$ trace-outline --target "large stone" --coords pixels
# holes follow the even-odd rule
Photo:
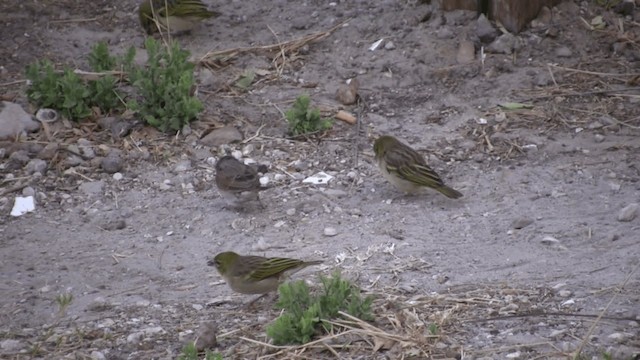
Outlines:
[[[214,130],[210,133],[203,137],[200,141],[203,144],[212,147],[216,147],[222,145],[238,142],[243,140],[243,136],[238,129],[232,126],[226,126]]]
[[[18,136],[24,132],[30,132],[38,130],[41,124],[33,120],[32,116],[23,109],[19,104],[5,101],[0,102],[0,140],[6,140]]]

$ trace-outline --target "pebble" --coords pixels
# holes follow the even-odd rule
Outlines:
[[[201,351],[215,347],[217,344],[217,335],[218,329],[215,322],[211,322],[202,323],[198,330],[197,335],[197,339],[195,343],[196,349],[199,351]]]
[[[5,350],[3,351],[9,353],[13,352],[16,352],[22,349],[25,346],[18,340],[11,339],[8,339],[0,341],[0,349]]]
[[[492,53],[505,54],[509,55],[512,53],[515,46],[516,40],[515,36],[511,34],[507,33],[500,36],[487,47],[487,51]]]
[[[212,147],[216,147],[222,145],[238,142],[243,140],[243,136],[241,132],[233,126],[226,126],[214,130],[199,140],[203,144]]]
[[[571,290],[563,289],[557,292],[560,297],[566,298],[571,296],[572,294]]]
[[[30,159],[27,152],[28,151],[20,150],[12,153],[9,157],[9,161],[7,165],[6,166],[6,170],[16,170],[22,168]]]
[[[81,138],[77,140],[78,145],[79,153],[86,157],[87,159],[91,159],[95,157],[95,153],[93,149],[93,145],[89,140]]]
[[[541,241],[542,243],[546,245],[550,245],[559,244],[560,242],[559,240],[551,236],[545,236]]]
[[[79,186],[79,190],[86,194],[87,195],[95,195],[102,194],[104,187],[105,183],[102,181],[95,181],[91,182],[85,182],[83,183]]]
[[[600,143],[604,141],[605,139],[605,137],[603,135],[599,134],[595,134],[594,136],[594,140],[595,142]]]
[[[175,166],[173,170],[174,172],[179,173],[184,172],[191,169],[191,161],[187,159],[186,159],[178,162]]]
[[[482,42],[486,44],[490,43],[495,40],[499,33],[493,26],[489,20],[488,20],[484,14],[481,14],[476,21],[476,25],[475,30],[476,34],[480,40]]]
[[[32,159],[30,160],[29,160],[25,168],[26,172],[29,174],[33,174],[37,172],[43,175],[45,175],[49,166],[45,160],[37,159]]]
[[[521,357],[521,352],[517,351],[516,352],[510,353],[505,356],[506,358],[511,359],[516,359]]]
[[[91,359],[94,360],[105,360],[106,358],[104,354],[102,352],[98,351],[92,351],[90,355]]]
[[[113,178],[114,180],[119,181],[123,179],[123,177],[122,173],[118,172],[117,172],[113,174]]]
[[[446,27],[442,27],[436,31],[436,37],[439,39],[450,39],[454,37],[455,35],[453,31],[448,27],[444,26]]]
[[[394,50],[396,48],[395,44],[391,41],[387,41],[385,44],[384,48],[387,50]]]
[[[35,191],[32,187],[28,186],[22,190],[22,195],[25,196],[35,196]]]
[[[197,311],[199,311],[203,309],[203,306],[199,304],[192,304],[192,308],[196,310]]]
[[[620,343],[624,342],[627,338],[628,337],[627,334],[618,332],[617,332],[609,335],[608,338],[618,343]]]
[[[336,236],[338,233],[337,229],[332,227],[326,227],[323,232],[325,236],[330,237]]]
[[[457,64],[466,64],[472,62],[475,58],[475,48],[473,42],[466,40],[462,40],[459,45],[458,50],[456,57]]]
[[[101,164],[102,169],[107,173],[112,174],[121,171],[123,166],[123,162],[122,158],[119,153],[120,152],[114,151],[110,151],[106,157],[102,159]]]
[[[573,55],[571,50],[567,47],[565,46],[564,46],[557,48],[555,51],[556,56],[561,57],[570,57]]]
[[[617,217],[617,220],[621,222],[629,222],[635,219],[638,213],[639,208],[640,210],[640,205],[637,203],[632,203],[621,209]]]
[[[295,215],[296,211],[296,209],[295,208],[291,208],[286,210],[286,214],[289,216],[291,216]]]
[[[21,105],[12,102],[2,101],[0,104],[0,139],[4,140],[6,139],[10,139],[27,131],[31,132],[39,129],[40,123],[33,120],[32,116],[23,109]]]
[[[533,223],[535,221],[534,220],[530,218],[526,218],[522,217],[524,218],[519,218],[514,220],[511,225],[513,229],[521,229]]]

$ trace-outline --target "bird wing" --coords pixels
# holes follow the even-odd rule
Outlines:
[[[250,190],[255,190],[260,186],[259,179],[256,172],[250,166],[243,165],[242,171],[236,174],[233,174],[229,182],[229,188],[233,190],[241,191]]]
[[[279,276],[283,273],[294,268],[302,266],[304,262],[300,260],[287,258],[266,258],[248,275],[252,280],[257,281],[262,280],[268,278]]]
[[[422,165],[415,164],[411,165],[407,165],[397,168],[397,173],[403,178],[417,184],[430,187],[436,187],[444,185],[443,181],[436,172],[432,170],[428,165]]]

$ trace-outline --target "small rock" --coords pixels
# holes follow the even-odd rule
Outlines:
[[[623,343],[628,337],[628,335],[624,333],[616,332],[617,333],[613,333],[606,337],[616,342],[617,343]]]
[[[0,341],[0,349],[4,350],[4,352],[11,353],[16,352],[23,349],[24,347],[23,343],[21,341],[12,339],[8,339]]]
[[[37,172],[43,175],[45,175],[47,171],[48,165],[46,161],[45,160],[37,159],[30,159],[25,168],[26,172],[31,175]]]
[[[458,50],[456,57],[457,64],[466,64],[472,62],[475,58],[475,47],[472,41],[466,40],[462,40],[459,45]]]
[[[217,344],[217,336],[218,328],[214,322],[207,322],[202,324],[198,330],[197,337],[195,342],[196,350],[201,351],[215,347]]]
[[[603,135],[599,134],[595,134],[594,137],[595,142],[600,143],[604,141],[605,139],[605,137]]]
[[[232,126],[226,126],[221,128],[215,129],[200,140],[202,144],[212,147],[217,147],[223,145],[242,141],[243,137],[239,130]]]
[[[489,20],[488,20],[484,14],[481,14],[476,21],[476,26],[475,30],[476,34],[481,41],[486,44],[490,43],[495,40],[499,33],[493,26]]]
[[[511,225],[513,229],[521,229],[533,223],[534,221],[533,219],[527,218],[518,218],[513,221]]]
[[[101,229],[106,231],[121,230],[126,228],[126,221],[123,219],[106,219],[101,222],[100,227]]]
[[[27,151],[23,150],[19,150],[14,152],[9,156],[9,160],[5,168],[7,170],[17,170],[22,168],[30,159]]]
[[[204,307],[200,304],[192,304],[192,308],[197,311],[199,311],[203,309]]]
[[[330,237],[336,236],[338,233],[337,229],[336,229],[332,227],[326,227],[323,232],[325,236]]]
[[[79,187],[79,190],[86,194],[87,195],[99,195],[103,193],[104,185],[105,185],[104,181],[95,181],[91,182],[86,182],[82,183]]]
[[[632,203],[621,209],[617,217],[617,220],[621,222],[629,222],[636,218],[640,205],[637,203]]]
[[[88,140],[82,138],[77,141],[78,145],[79,153],[83,155],[86,159],[91,159],[95,157],[95,152],[94,152],[92,143]]]
[[[555,51],[556,56],[561,57],[570,57],[573,55],[571,50],[567,47],[565,46],[564,46],[557,48]]]
[[[516,352],[510,353],[504,356],[507,358],[510,359],[516,359],[521,357],[521,352],[517,351]]]
[[[141,341],[144,336],[144,333],[140,332],[136,332],[129,334],[127,337],[127,342],[130,343],[137,343]]]
[[[286,210],[286,214],[289,216],[291,216],[295,215],[296,211],[296,209],[295,208],[291,208]]]
[[[106,172],[110,174],[117,173],[115,172],[120,172],[123,166],[123,161],[118,151],[113,151],[112,149],[106,157],[102,159],[101,164],[102,169]]]
[[[341,85],[336,92],[336,99],[341,103],[345,105],[350,105],[356,103],[359,86],[359,82],[354,78],[347,84]]]
[[[1,101],[0,104],[0,140],[4,140],[14,138],[20,135],[25,131],[30,132],[38,130],[40,126],[39,122],[33,120],[32,116],[23,109],[19,104],[5,101]]]
[[[123,179],[123,175],[124,174],[117,172],[113,174],[113,178],[114,180],[119,181]]]
[[[112,306],[108,303],[104,297],[97,297],[87,306],[87,310],[92,311],[99,312],[109,310]]]
[[[455,35],[453,31],[448,27],[446,26],[442,26],[444,27],[440,27],[436,32],[436,37],[439,39],[450,39],[454,37]]]
[[[176,165],[173,170],[174,172],[179,173],[184,172],[190,169],[191,169],[191,161],[187,159],[184,160],[180,161],[176,164]]]
[[[395,44],[391,41],[387,41],[385,44],[384,48],[387,50],[394,50],[396,48]]]
[[[515,36],[509,33],[507,33],[500,36],[487,47],[487,51],[491,53],[505,54],[510,55],[513,51],[516,45],[517,40]]]
[[[343,198],[348,196],[348,192],[338,189],[326,189],[324,192],[326,195],[335,198]]]
[[[58,143],[49,143],[39,152],[37,156],[39,159],[48,160],[52,159],[56,154],[59,148],[59,147]]]
[[[544,244],[547,245],[552,245],[559,244],[560,242],[559,240],[551,236],[546,236],[540,241]]]
[[[92,351],[90,355],[91,359],[94,360],[106,360],[106,358],[105,356],[102,352],[98,351]]]
[[[558,291],[558,295],[561,297],[566,298],[570,297],[572,294],[573,293],[569,290],[565,289],[560,289],[562,290]]]

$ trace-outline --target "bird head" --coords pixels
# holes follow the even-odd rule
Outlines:
[[[387,152],[392,146],[398,142],[398,140],[391,136],[387,135],[382,135],[384,136],[381,136],[375,141],[374,146],[374,152],[376,156],[380,156]]]
[[[240,256],[234,252],[223,252],[218,254],[211,260],[208,263],[209,266],[214,266],[218,271],[221,275],[225,275],[230,269],[237,261]]]

